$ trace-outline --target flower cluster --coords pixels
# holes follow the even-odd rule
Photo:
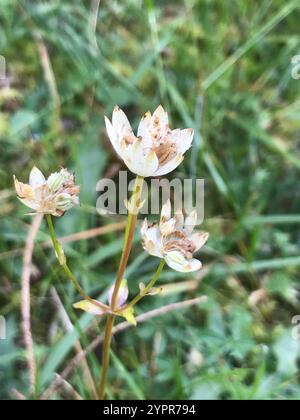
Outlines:
[[[182,162],[184,153],[191,147],[194,134],[192,129],[179,129],[171,130],[169,126],[168,115],[160,104],[153,114],[147,112],[141,120],[138,127],[137,136],[135,135],[125,114],[117,105],[114,109],[111,122],[105,117],[107,132],[110,140],[116,152],[132,172],[142,177],[165,175],[173,170]],[[186,272],[195,271],[201,269],[201,262],[193,257],[193,253],[200,249],[206,242],[209,235],[205,232],[192,233],[197,219],[197,214],[195,210],[184,220],[183,213],[177,213],[172,219],[170,200],[163,207],[159,226],[155,224],[148,225],[146,218],[141,228],[144,249],[153,255],[164,259],[169,266],[177,271]]]
[[[86,293],[68,266],[62,246],[56,237],[51,216],[61,216],[68,210],[79,203],[80,187],[75,184],[75,176],[64,168],[52,174],[46,179],[42,172],[36,167],[31,170],[28,184],[22,183],[14,176],[15,190],[20,201],[36,213],[45,214],[56,256],[63,270],[81,296],[82,300],[73,304],[74,308],[82,310],[96,316],[107,316],[102,353],[102,376],[98,393],[99,400],[104,398],[110,350],[115,316],[120,316],[136,327],[135,306],[143,297],[160,293],[162,288],[154,287],[166,262],[168,266],[179,272],[191,272],[201,269],[202,263],[192,255],[206,243],[209,235],[205,232],[193,232],[197,221],[197,214],[194,209],[186,218],[180,210],[172,218],[170,199],[163,206],[159,223],[148,224],[146,218],[141,227],[143,247],[148,253],[161,259],[159,266],[147,285],[139,281],[139,293],[127,303],[129,294],[127,280],[123,278],[128,262],[137,219],[137,214],[143,205],[141,198],[143,177],[162,176],[176,169],[183,160],[185,152],[191,147],[194,134],[192,128],[170,130],[168,115],[160,104],[153,114],[147,112],[140,121],[136,136],[125,114],[119,107],[115,107],[112,117],[112,122],[105,116],[105,122],[109,138],[116,152],[132,172],[137,175],[134,189],[130,202],[126,202],[128,216],[122,253],[115,282],[107,294],[108,305],[92,298]]]
[[[46,179],[42,173],[36,166],[32,168],[29,178],[29,184],[20,183],[14,175],[14,181],[17,195],[21,202],[33,210],[37,213],[49,214],[55,216],[61,216],[72,207],[79,204],[79,200],[78,195],[81,188],[75,184],[74,174],[68,172],[67,169],[62,169],[58,172],[53,173]]]
[[[168,115],[160,104],[153,114],[147,112],[140,121],[136,135],[134,134],[130,124],[124,112],[118,106],[114,109],[111,122],[105,116],[105,122],[108,135],[113,146],[119,156],[131,171],[140,177],[159,176],[164,175],[174,170],[182,161],[185,153],[191,146],[194,134],[192,129],[179,129],[171,130],[169,126]],[[141,232],[144,248],[149,254],[165,260],[168,266],[179,272],[192,272],[200,269],[202,265],[200,261],[193,258],[193,254],[201,248],[207,240],[209,235],[205,232],[193,232],[197,219],[197,214],[194,209],[185,219],[181,211],[171,217],[171,204],[169,200],[163,206],[159,224],[155,223],[149,225],[146,218],[141,227]],[[53,173],[46,179],[42,173],[36,166],[31,171],[28,184],[20,183],[14,175],[15,188],[20,201],[37,213],[56,216],[61,216],[73,206],[79,204],[79,186],[75,184],[74,174],[63,168],[58,172]],[[114,291],[115,285],[108,291],[108,306],[93,299],[85,299],[75,304],[75,307],[97,315],[112,313],[111,302]],[[127,281],[123,279],[120,285],[117,300],[117,309],[124,309],[123,316],[134,324],[133,309],[130,305],[125,305],[128,295]],[[160,289],[148,288],[141,282],[140,287],[140,296],[157,293]],[[139,209],[143,205],[132,200],[127,205],[130,214]],[[59,242],[54,238],[54,246],[59,250]],[[65,260],[63,255],[63,265]]]
[[[193,129],[179,129],[171,130],[169,126],[168,115],[160,105],[151,116],[150,111],[144,115],[139,124],[137,136],[134,134],[130,124],[124,112],[116,105],[112,117],[112,122],[105,116],[105,120],[108,136],[115,150],[119,156],[126,164],[130,171],[142,177],[157,176],[164,175],[174,170],[183,160],[183,155],[191,146],[194,134]]]
[[[193,253],[199,250],[205,243],[210,235],[206,232],[193,232],[197,219],[197,214],[194,209],[185,219],[182,212],[177,212],[174,217],[171,217],[171,205],[170,200],[163,206],[159,225],[155,223],[149,224],[146,218],[141,227],[141,231],[144,249],[150,254],[157,257],[165,259],[166,263],[173,269],[180,272],[192,272],[200,269],[202,265],[201,262],[193,257]]]

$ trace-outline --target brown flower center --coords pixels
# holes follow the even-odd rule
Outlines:
[[[178,251],[182,253],[186,258],[192,258],[192,256],[196,248],[194,244],[184,233],[180,231],[177,231],[168,237],[164,245],[164,251],[167,252],[174,251]]]
[[[177,153],[176,145],[174,143],[167,139],[166,141],[162,140],[161,140],[155,144],[155,141],[154,144],[154,150],[158,158],[159,163],[160,165],[164,165],[175,157]]]

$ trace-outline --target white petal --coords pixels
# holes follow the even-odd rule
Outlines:
[[[194,131],[191,129],[185,129],[183,130],[177,129],[172,131],[171,138],[172,136],[172,142],[176,143],[177,152],[183,154],[190,148],[193,140],[194,135]]]
[[[187,234],[191,234],[197,222],[197,212],[194,208],[194,210],[192,210],[190,214],[186,217],[184,224],[184,229]]]
[[[161,220],[163,219],[165,221],[170,219],[171,217],[171,203],[169,198],[163,206],[162,205],[161,216]]]
[[[33,199],[23,199],[19,198],[20,201],[26,206],[36,211],[38,211],[40,207],[40,203],[37,201]]]
[[[192,272],[200,270],[202,266],[202,263],[198,260],[193,258],[188,260],[187,261],[187,266],[186,264],[184,272]]]
[[[117,134],[117,135],[126,134],[132,133],[132,129],[127,117],[125,113],[117,106],[114,109],[112,119],[112,125]]]
[[[164,204],[162,208],[160,220],[160,224],[159,226],[161,234],[164,236],[170,235],[175,230],[176,220],[175,218],[171,218],[171,203],[169,199],[168,199],[166,203]]]
[[[117,134],[111,123],[109,119],[105,116],[105,123],[108,136],[114,149],[120,157],[122,157],[121,152],[118,135]]]
[[[196,251],[203,247],[204,243],[205,244],[209,237],[209,233],[205,232],[196,232],[192,235],[191,235],[189,239],[194,243],[195,247],[195,251]]]
[[[176,156],[164,165],[160,166],[159,167],[154,174],[154,176],[161,176],[171,172],[182,162],[184,158],[182,158],[184,157],[180,154]]]
[[[180,272],[184,271],[183,267],[186,265],[187,261],[183,254],[181,252],[177,251],[169,251],[165,256],[165,260],[168,265],[175,270]]]
[[[145,113],[139,124],[138,129],[137,136],[141,138],[143,141],[145,147],[151,147],[152,145],[152,139],[150,134],[151,120],[151,116],[150,112],[146,112],[148,113]]]
[[[145,235],[148,229],[148,225],[147,218],[145,218],[142,223],[140,227],[141,234],[144,235]]]
[[[140,176],[144,177],[153,176],[158,166],[158,158],[153,150],[145,149],[142,142],[138,139],[136,139],[135,143],[126,147],[122,150],[123,158],[130,171]]]
[[[152,121],[154,124],[157,120],[159,127],[160,127],[164,129],[165,128],[168,126],[168,113],[163,110],[165,109],[161,106],[163,105],[159,105],[152,115]]]
[[[151,255],[161,258],[163,257],[160,248],[161,250],[161,245],[160,234],[158,226],[156,224],[148,226],[147,219],[145,219],[141,227],[141,233],[143,240],[143,246],[146,251]]]
[[[200,261],[195,259],[186,259],[183,254],[178,251],[170,251],[172,252],[168,252],[165,256],[165,260],[169,267],[170,267],[176,271],[181,272],[190,272],[195,271],[200,269],[202,265]]]
[[[34,192],[33,188],[29,185],[18,181],[14,174],[13,178],[16,191],[19,198],[26,198],[26,199],[35,197],[34,196]]]
[[[160,231],[162,236],[167,236],[172,234],[175,230],[176,223],[176,219],[175,218],[171,218],[170,220],[160,222]]]
[[[175,226],[177,230],[182,230],[184,225],[184,217],[182,211],[180,211],[178,210],[175,214],[176,224]]]
[[[34,166],[30,172],[29,181],[30,186],[34,188],[37,186],[42,185],[46,181],[44,176],[40,170],[35,166]]]

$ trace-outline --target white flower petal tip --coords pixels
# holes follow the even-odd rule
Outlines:
[[[165,113],[163,106],[161,104],[155,109],[157,110],[155,110],[153,115],[161,115]]]
[[[116,152],[132,172],[142,177],[157,176],[164,175],[174,170],[182,162],[184,153],[191,145],[193,137],[193,129],[187,129],[183,130],[177,129],[172,131],[169,126],[168,118],[168,114],[160,104],[151,116],[150,112],[146,112],[139,123],[137,136],[134,135],[131,126],[125,113],[117,106],[113,109],[112,122],[105,116],[105,123],[108,136]]]
[[[119,106],[116,106],[113,111],[112,120],[112,125],[116,131],[117,135],[123,134],[132,133],[132,129],[130,124],[126,115],[123,111]]]
[[[153,114],[153,119],[154,125],[158,124],[167,126],[168,124],[168,114],[164,109],[162,105],[160,104],[156,109]]]
[[[182,272],[190,272],[199,270],[202,266],[200,261],[193,258],[193,254],[201,248],[207,242],[209,235],[207,232],[193,232],[194,227],[197,219],[197,215],[196,211],[192,211],[188,217],[184,220],[182,212],[177,212],[173,218],[171,216],[171,207],[169,202],[166,202],[162,209],[159,227],[157,224],[148,224],[146,218],[141,226],[141,233],[143,241],[143,248],[151,255],[165,259],[168,266],[177,271]]]
[[[205,232],[195,232],[195,233],[191,235],[191,239],[195,246],[195,251],[197,251],[203,247],[209,238],[209,233]]]
[[[161,215],[161,219],[167,220],[171,218],[171,203],[169,198],[164,205],[162,207]]]
[[[159,224],[160,231],[163,236],[166,236],[170,234],[174,231],[176,223],[176,219],[175,218],[171,218],[171,203],[169,199],[168,199],[164,205],[162,207],[160,221],[160,226]]]
[[[177,149],[179,153],[183,154],[192,146],[192,142],[194,137],[194,130],[192,129],[185,129],[183,130],[173,130],[172,133],[173,140],[176,145]]]
[[[61,216],[69,209],[74,206],[79,204],[79,200],[78,196],[80,189],[75,183],[74,175],[63,168],[58,172],[51,174],[47,180],[42,173],[37,167],[33,167],[30,173],[29,180],[29,184],[22,184],[14,175],[14,183],[17,195],[22,203],[33,210],[37,213],[48,214],[55,216]]]
[[[31,171],[30,173],[29,180],[29,185],[34,188],[35,187],[44,184],[45,180],[45,178],[41,171],[35,166],[34,166]]]
[[[194,208],[194,210],[192,210],[190,214],[185,218],[184,224],[184,228],[186,232],[191,233],[196,225],[197,223],[197,212]]]

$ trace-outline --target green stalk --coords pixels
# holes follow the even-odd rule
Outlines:
[[[130,302],[124,307],[121,309],[123,310],[126,308],[131,306],[132,307],[144,297],[150,289],[154,286],[160,275],[163,269],[165,264],[165,260],[163,259],[162,259],[155,273],[150,281],[143,291],[133,298],[131,302]]]
[[[133,193],[129,204],[135,206],[136,210],[133,214],[128,210],[127,224],[126,224],[123,248],[113,292],[112,296],[111,309],[113,311],[117,310],[118,295],[119,291],[130,253],[132,245],[132,241],[136,225],[138,211],[136,211],[139,206],[143,183],[143,178],[137,175],[135,182]],[[110,350],[112,335],[112,331],[115,319],[115,315],[112,314],[108,316],[106,324],[103,346],[102,363],[102,374],[98,392],[98,396],[101,401],[104,398],[107,375],[110,358]]]
[[[104,310],[110,309],[107,306],[93,299],[88,295],[86,293],[77,280],[68,266],[66,262],[64,254],[61,246],[56,237],[51,215],[47,214],[46,217],[53,245],[59,262],[66,274],[78,291],[81,296],[86,300],[99,307]]]

